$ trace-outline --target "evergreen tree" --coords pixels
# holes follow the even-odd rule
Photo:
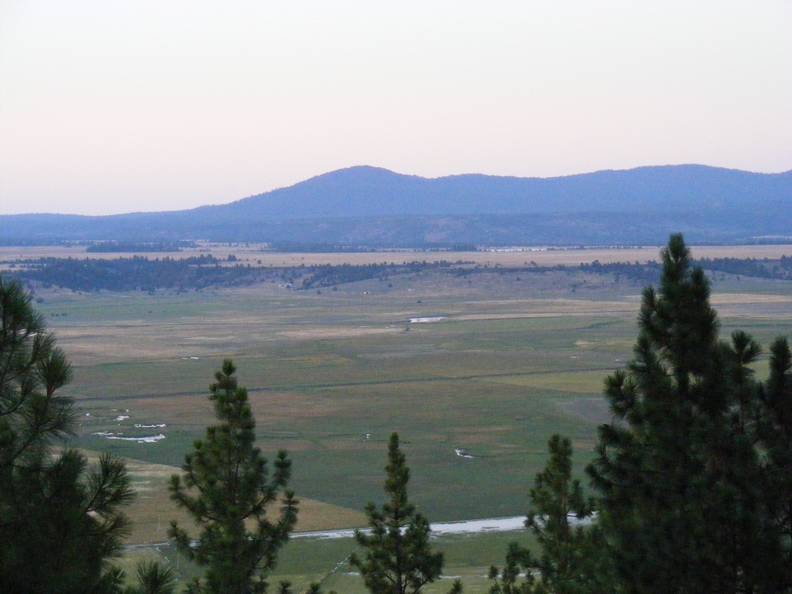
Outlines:
[[[189,513],[201,530],[195,541],[173,521],[169,532],[180,552],[206,568],[204,578],[190,585],[190,591],[211,594],[249,594],[267,591],[266,575],[274,567],[279,550],[287,541],[297,519],[297,502],[292,491],[286,489],[290,477],[291,464],[284,451],[279,451],[271,477],[267,461],[255,445],[255,423],[245,388],[238,387],[233,363],[227,359],[218,373],[210,395],[219,424],[207,428],[205,439],[196,441],[192,452],[185,456],[184,477],[173,475],[170,486],[172,499]],[[279,516],[272,518],[272,508],[280,501],[281,505]]]
[[[176,591],[177,581],[176,575],[171,568],[154,561],[145,561],[138,564],[136,571],[137,585],[126,589],[124,594],[172,594]]]
[[[606,381],[606,393],[615,420],[600,427],[596,459],[588,470],[599,495],[600,522],[609,542],[621,588],[626,592],[656,593],[747,592],[778,592],[779,542],[765,518],[762,488],[763,471],[757,448],[756,418],[759,413],[759,388],[749,366],[760,352],[757,344],[745,333],[735,333],[730,344],[719,342],[716,314],[709,304],[709,284],[701,269],[691,267],[689,252],[680,235],[674,235],[663,253],[663,270],[659,294],[650,287],[644,291],[639,323],[640,331],[628,372],[618,371]]]
[[[366,551],[363,559],[354,554],[350,557],[350,564],[359,570],[369,591],[373,594],[412,594],[420,592],[426,584],[433,582],[440,577],[443,564],[443,554],[433,551],[429,542],[430,530],[429,522],[408,500],[409,469],[404,455],[400,449],[398,435],[394,432],[390,437],[386,470],[385,490],[388,500],[379,510],[372,502],[365,508],[370,530],[367,534],[359,530],[355,532],[356,542]]]
[[[761,391],[761,400],[762,404],[758,426],[759,445],[766,453],[766,465],[764,470],[763,495],[769,527],[780,541],[781,547],[779,568],[781,572],[778,591],[792,592],[792,354],[787,339],[779,338],[772,344],[770,362],[770,377]]]
[[[280,583],[279,587],[278,594],[294,594],[290,582],[285,581]],[[308,588],[305,592],[305,594],[322,594],[321,586],[317,583],[311,583]],[[337,594],[333,591],[331,591],[327,594]]]
[[[107,566],[107,560],[118,554],[127,523],[121,509],[133,496],[123,462],[102,455],[96,468],[89,471],[85,456],[69,448],[58,455],[53,449],[53,441],[69,434],[73,421],[71,401],[57,393],[71,378],[71,369],[63,353],[56,347],[53,335],[47,332],[43,319],[33,308],[30,295],[16,282],[6,283],[0,277],[0,544],[0,592],[73,594],[116,592],[120,573]]]
[[[530,491],[530,507],[526,524],[534,535],[541,552],[537,558],[528,550],[512,542],[508,550],[504,569],[500,573],[494,566],[490,571],[490,578],[494,581],[490,594],[596,594],[612,591],[613,585],[605,543],[599,528],[590,525],[593,517],[593,502],[585,497],[579,481],[572,479],[572,449],[570,440],[554,434],[548,443],[550,457],[544,470],[536,475],[534,486]]]
[[[56,347],[54,336],[47,332],[43,317],[34,310],[31,297],[18,282],[5,282],[0,276],[0,472],[12,473],[14,468],[39,459],[48,452],[52,440],[67,435],[71,430],[73,422],[72,401],[55,393],[71,380],[71,368],[61,350]],[[0,487],[10,485],[11,475],[5,475]]]
[[[529,550],[514,542],[509,544],[506,556],[505,565],[501,571],[495,566],[490,567],[489,578],[493,583],[488,593],[493,594],[535,594],[537,583],[532,570],[533,558]]]

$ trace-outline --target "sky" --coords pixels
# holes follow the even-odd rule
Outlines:
[[[542,177],[653,164],[698,163],[768,172],[792,170],[792,0],[715,1],[519,0],[360,0],[213,0],[0,0],[0,213],[47,212],[95,214],[184,208],[239,199],[342,167],[367,164],[430,177],[469,172]]]

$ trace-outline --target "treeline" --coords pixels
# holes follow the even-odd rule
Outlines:
[[[90,244],[86,248],[86,252],[91,253],[151,252],[179,252],[186,248],[194,248],[196,244],[190,241],[158,242],[131,242],[108,241]]]
[[[112,259],[72,259],[46,258],[25,263],[26,268],[14,272],[14,276],[25,281],[40,283],[46,287],[56,286],[84,292],[104,291],[117,291],[196,290],[212,287],[228,287],[249,285],[273,278],[277,273],[270,269],[241,264],[228,264],[208,254],[186,258],[163,258],[151,259],[140,256]]]
[[[658,283],[663,266],[656,262],[587,263],[574,266],[559,265],[543,266],[531,263],[520,266],[478,265],[463,261],[418,261],[403,263],[343,264],[329,265],[304,265],[284,267],[265,267],[242,263],[233,255],[222,261],[209,254],[184,258],[147,258],[142,256],[108,259],[45,258],[11,264],[11,275],[29,283],[39,283],[46,287],[55,286],[83,292],[106,291],[143,291],[172,290],[179,291],[246,286],[262,282],[273,281],[301,290],[320,289],[373,279],[385,281],[403,275],[432,272],[459,277],[470,277],[485,273],[526,276],[554,272],[583,273],[610,276],[617,282],[624,281],[642,285]],[[778,259],[743,259],[727,258],[705,259],[694,261],[710,275],[718,273],[736,276],[792,281],[792,256]]]
[[[783,256],[779,259],[741,259],[733,258],[701,259],[696,262],[704,268],[735,275],[782,280],[792,280],[792,257]]]
[[[644,290],[633,360],[604,383],[613,420],[600,426],[593,461],[587,468],[592,496],[572,476],[572,441],[556,434],[549,440],[549,460],[530,488],[526,526],[534,535],[535,547],[508,546],[502,567],[490,570],[490,594],[788,594],[792,592],[792,353],[786,338],[777,338],[769,348],[769,376],[763,381],[754,377],[761,346],[747,333],[737,330],[726,340],[719,338],[717,313],[711,308],[709,283],[701,267],[694,266],[681,236],[673,236],[664,252],[659,287]],[[70,434],[74,423],[73,403],[59,392],[71,379],[71,368],[19,283],[0,280],[0,543],[0,591],[39,594],[171,594],[177,577],[170,567],[151,563],[138,566],[136,584],[125,588],[125,573],[109,561],[119,555],[128,522],[122,510],[134,496],[124,463],[106,455],[90,470],[82,453],[52,448],[53,440]],[[278,555],[296,525],[300,504],[289,487],[292,463],[284,451],[269,462],[255,445],[255,421],[245,389],[237,384],[233,362],[225,361],[209,391],[217,420],[186,455],[181,474],[171,477],[170,498],[195,521],[196,533],[172,521],[169,536],[179,551],[204,571],[186,587],[191,594],[249,594],[266,592]],[[360,550],[348,560],[372,594],[416,594],[441,577],[445,558],[431,546],[429,521],[408,499],[409,470],[396,433],[388,446],[384,506],[367,505],[368,530],[354,533]],[[278,584],[279,594],[291,593],[290,583]],[[463,585],[457,580],[449,591],[459,594]],[[308,591],[320,593],[317,583]]]
[[[443,270],[463,263],[437,262],[415,262],[404,264],[391,264],[387,263],[358,265],[351,264],[283,267],[263,267],[240,263],[233,255],[224,261],[207,254],[188,258],[161,258],[151,259],[140,256],[112,259],[47,258],[19,263],[23,268],[13,269],[10,274],[14,277],[29,283],[39,283],[46,287],[56,286],[82,292],[113,291],[199,290],[212,287],[239,287],[272,280],[298,289],[322,288],[371,279],[386,279],[392,276],[432,270]]]
[[[708,273],[723,273],[731,275],[788,281],[792,279],[792,257],[783,256],[779,259],[729,258],[706,258],[693,260],[693,264],[699,266]],[[662,269],[661,264],[656,262],[638,263],[618,263],[602,264],[596,261],[590,264],[581,265],[580,270],[601,274],[612,274],[618,278],[622,277],[646,283],[655,283],[659,281]]]
[[[471,243],[438,243],[418,242],[407,247],[400,246],[390,247],[363,244],[307,242],[283,241],[276,241],[268,243],[271,251],[291,253],[372,253],[396,251],[457,252],[474,252],[479,251],[478,245]]]
[[[645,285],[659,282],[662,271],[662,264],[657,262],[625,262],[603,263],[596,261],[572,266],[564,265],[541,266],[535,264],[523,266],[505,266],[460,268],[450,271],[457,276],[470,276],[483,272],[494,272],[502,275],[509,274],[519,274],[526,275],[553,272],[582,272],[592,274],[612,276],[616,282],[623,280]],[[716,258],[693,260],[693,264],[699,266],[710,275],[717,273],[748,277],[787,281],[792,280],[792,257],[783,256],[779,259],[762,259]]]
[[[387,280],[394,276],[422,272],[435,271],[459,277],[468,277],[484,273],[532,275],[553,272],[579,272],[612,276],[616,281],[625,280],[642,284],[657,283],[661,276],[662,264],[658,262],[628,262],[602,263],[598,261],[576,265],[540,265],[532,263],[521,266],[477,265],[470,262],[441,260],[432,262],[418,261],[401,264],[378,263],[361,265],[347,264],[318,266],[310,267],[309,274],[302,283],[302,288],[324,287],[371,279]],[[700,266],[707,274],[722,273],[731,275],[780,280],[792,280],[792,257],[783,256],[779,259],[757,259],[719,258],[694,260],[692,264]]]

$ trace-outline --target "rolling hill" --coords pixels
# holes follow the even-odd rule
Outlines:
[[[769,240],[792,235],[792,173],[766,174],[696,165],[677,165],[606,171],[551,178],[517,178],[473,174],[431,178],[399,174],[385,169],[361,166],[330,172],[287,187],[225,204],[180,211],[99,216],[40,214],[0,216],[0,242],[105,239],[129,240],[204,239],[219,241],[264,241],[320,244],[324,243],[381,246],[414,246],[471,243],[495,245],[522,244],[611,244],[663,242],[671,231],[684,231],[693,242],[739,242]]]

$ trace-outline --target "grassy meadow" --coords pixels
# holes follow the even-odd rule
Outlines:
[[[248,387],[256,418],[259,444],[266,453],[286,448],[293,461],[293,485],[303,503],[299,531],[363,526],[362,509],[368,501],[380,501],[388,434],[399,431],[412,473],[411,496],[432,522],[517,515],[526,512],[528,486],[546,461],[546,441],[556,431],[572,438],[579,475],[594,449],[597,425],[609,416],[600,392],[605,376],[628,362],[635,336],[641,286],[602,277],[556,273],[521,278],[492,272],[461,279],[418,273],[384,282],[373,280],[339,286],[336,290],[301,292],[270,286],[176,294],[78,294],[53,290],[40,292],[40,307],[74,366],[74,382],[63,391],[78,401],[79,432],[71,444],[91,452],[110,451],[127,459],[139,497],[129,511],[134,524],[125,565],[142,556],[165,556],[187,577],[192,570],[163,543],[170,518],[181,518],[167,498],[166,485],[192,443],[214,419],[207,395],[213,374],[225,357],[235,359],[240,384]],[[765,345],[777,334],[788,334],[792,325],[792,286],[784,282],[723,277],[713,286],[724,337],[738,327],[748,330]],[[287,546],[273,581],[288,579],[300,586],[321,578],[328,588],[351,594],[362,591],[362,583],[343,562],[354,546],[350,539],[328,540],[297,539]],[[530,538],[519,533],[440,537],[437,545],[447,553],[446,576],[463,576],[467,592],[485,592],[487,566],[502,561],[509,540]],[[112,439],[160,436],[165,438],[150,443]],[[448,590],[449,582],[428,588],[430,593]],[[426,324],[409,320],[421,317],[442,318]],[[456,456],[458,447],[467,450],[474,458]]]

